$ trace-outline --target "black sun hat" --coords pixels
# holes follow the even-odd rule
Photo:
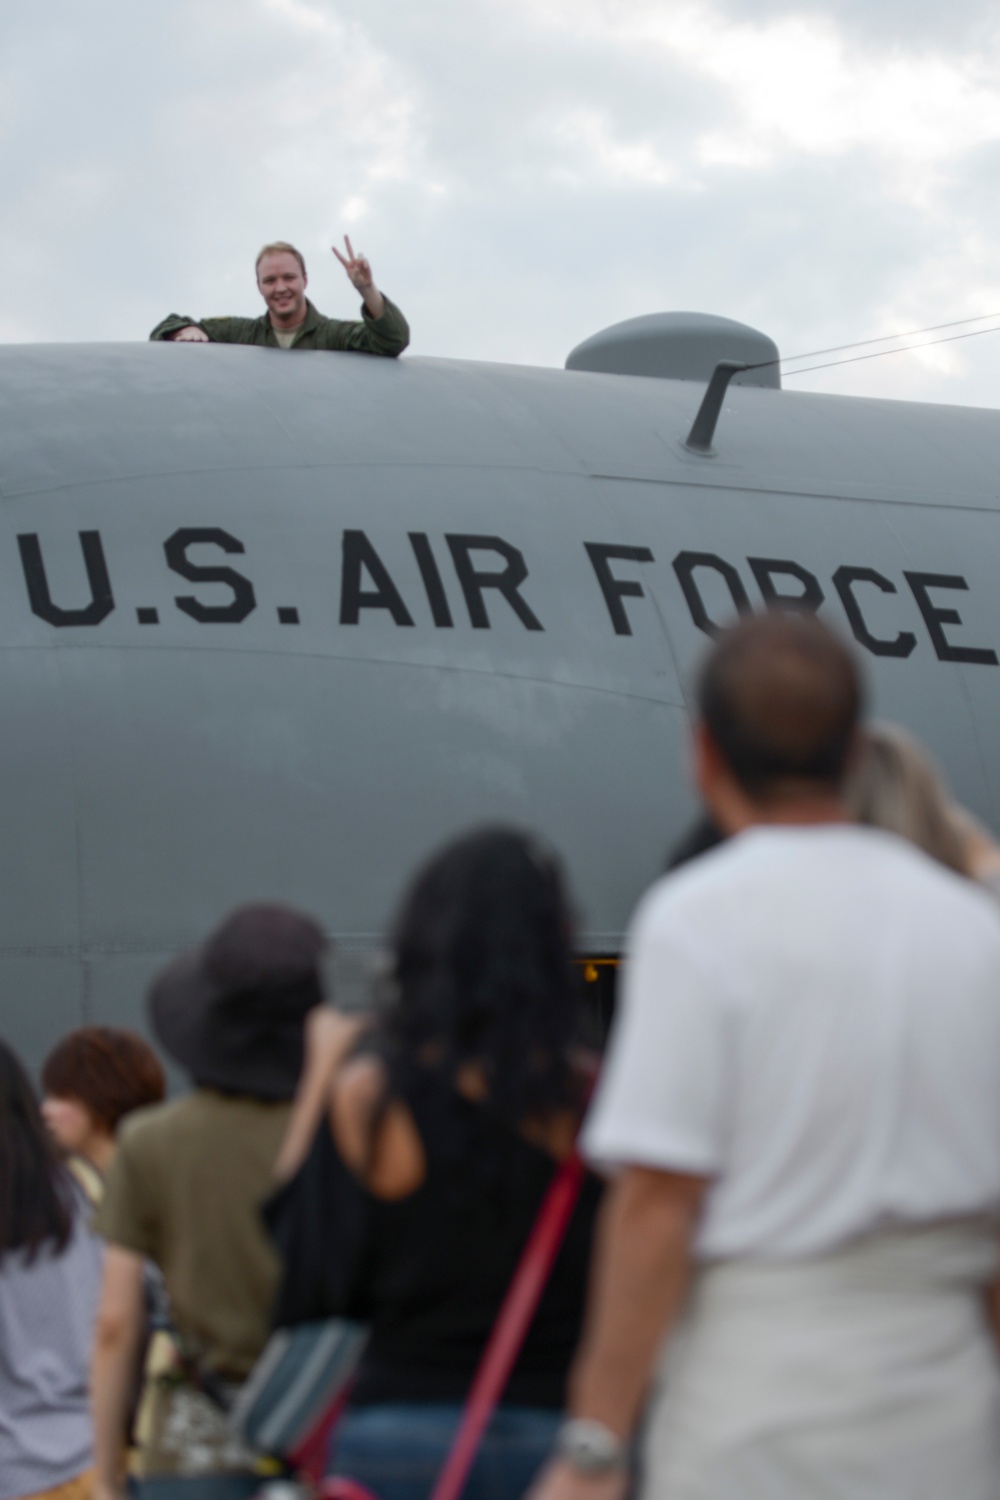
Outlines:
[[[322,928],[312,919],[283,906],[258,904],[237,908],[202,944],[173,960],[152,983],[148,1000],[152,1027],[162,1045],[199,1086],[274,1101],[292,1098],[303,1063],[305,1015],[323,1001],[319,964],[328,943]]]

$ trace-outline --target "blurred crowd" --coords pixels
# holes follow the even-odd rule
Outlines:
[[[304,1481],[295,1464],[255,1443],[236,1419],[279,1329],[361,1328],[349,1377],[318,1431],[330,1496],[427,1500],[449,1456],[496,1327],[512,1327],[507,1295],[560,1183],[582,1163],[495,1410],[486,1412],[464,1488],[470,1500],[618,1500],[637,1487],[644,1500],[931,1500],[997,1500],[1000,1481],[1000,846],[950,795],[930,757],[902,727],[867,721],[858,665],[842,642],[811,616],[779,614],[743,621],[719,637],[701,670],[692,754],[703,814],[672,851],[666,873],[641,900],[627,937],[613,1026],[602,1058],[589,1024],[571,894],[558,855],[530,832],[488,826],[447,844],[411,879],[386,940],[389,959],[364,1014],[343,1014],[323,988],[328,939],[317,920],[279,905],[243,906],[156,976],[147,998],[150,1036],[190,1085],[171,1099],[152,1043],[129,1031],[88,1025],[63,1038],[43,1063],[40,1094],[12,1050],[0,1041],[0,1499],[229,1500]]]

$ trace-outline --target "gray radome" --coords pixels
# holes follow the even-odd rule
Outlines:
[[[773,340],[756,329],[736,321],[713,315],[689,312],[664,312],[632,318],[603,329],[575,347],[566,359],[565,369],[707,382],[719,361],[730,360],[751,364],[765,363],[765,368],[747,370],[735,377],[735,383],[780,389],[779,352]]]

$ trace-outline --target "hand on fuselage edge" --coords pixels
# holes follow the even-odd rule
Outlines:
[[[170,335],[168,341],[181,342],[210,342],[209,337],[204,330],[195,325],[188,325]]]

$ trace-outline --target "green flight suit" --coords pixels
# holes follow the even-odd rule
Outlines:
[[[307,317],[297,330],[291,349],[356,351],[390,357],[398,356],[409,344],[409,327],[400,310],[383,294],[385,311],[377,321],[362,304],[363,321],[346,321],[323,317],[307,299]],[[270,321],[269,313],[256,318],[224,317],[197,319],[171,314],[152,330],[150,340],[165,340],[181,328],[195,326],[203,330],[210,341],[280,348]]]

